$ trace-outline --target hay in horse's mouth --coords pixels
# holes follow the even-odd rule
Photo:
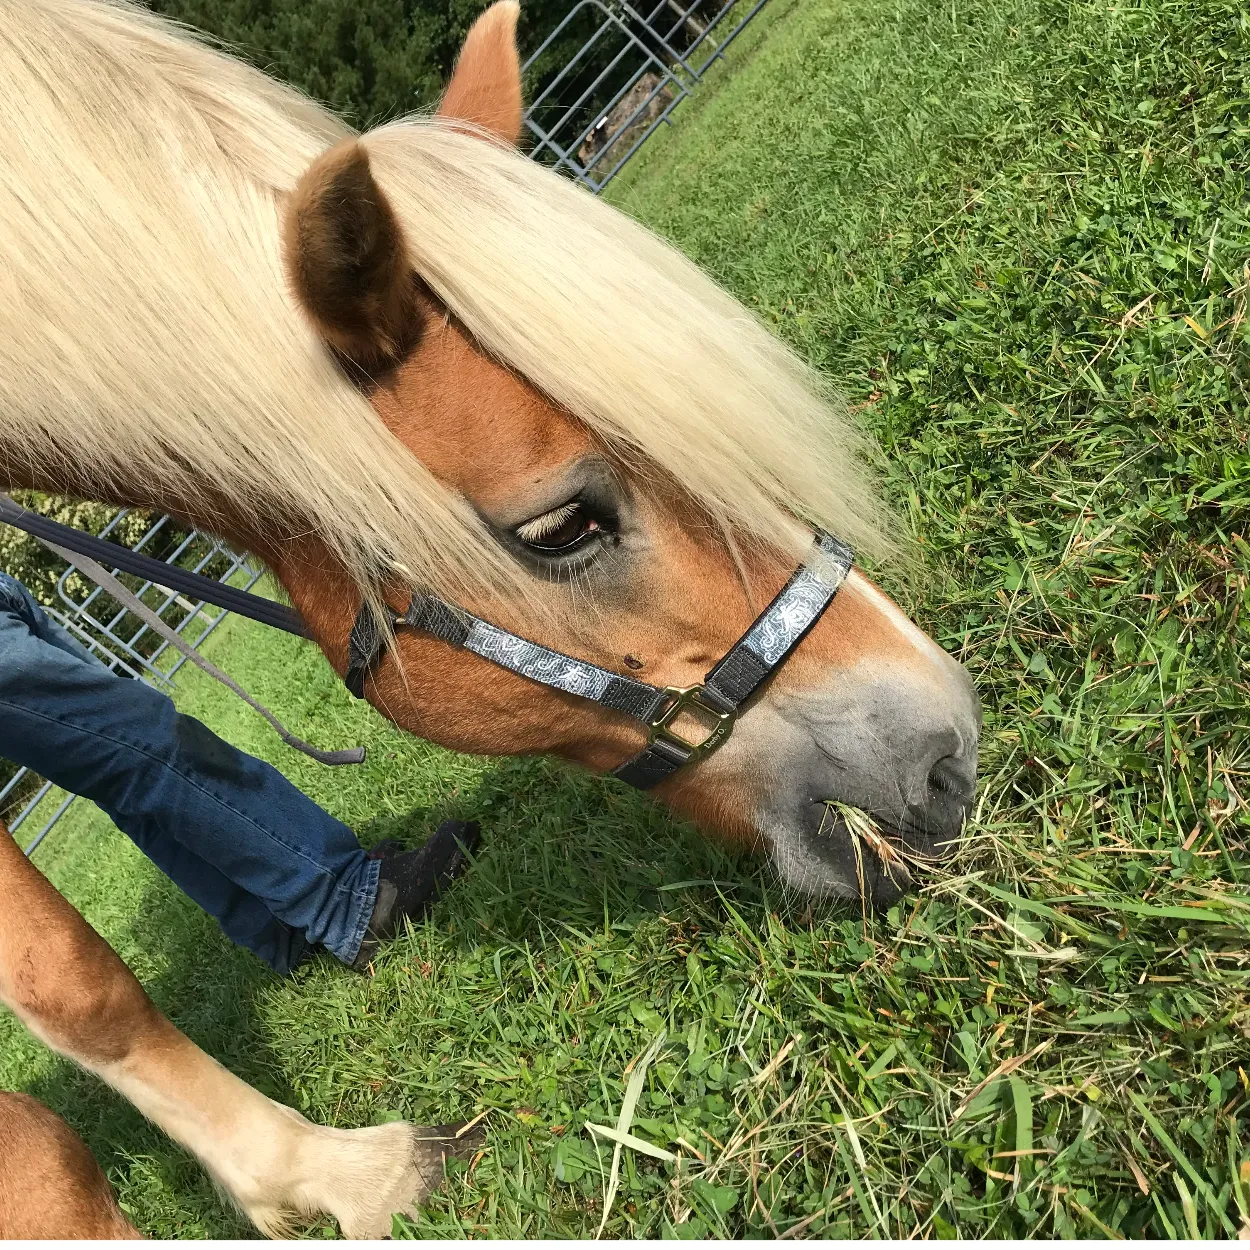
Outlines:
[[[825,800],[825,806],[830,817],[840,822],[850,837],[855,855],[862,893],[864,884],[862,867],[863,847],[867,846],[880,862],[886,877],[897,884],[905,886],[911,883],[915,869],[931,866],[931,860],[904,849],[889,837],[876,820],[861,808],[833,800]]]
[[[903,862],[897,849],[888,842],[881,828],[868,813],[857,807],[827,799],[826,806],[833,815],[841,819],[852,838],[861,839],[869,846],[887,868],[894,864]]]
[[[897,885],[906,886],[910,881],[910,873],[896,850],[887,840],[879,826],[868,813],[859,808],[840,802],[829,800],[825,804],[828,813],[842,822],[850,838],[855,856],[857,874],[861,898],[867,898],[863,867],[863,844],[867,845],[880,861],[886,878]]]

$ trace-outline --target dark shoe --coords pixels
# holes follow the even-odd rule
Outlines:
[[[402,843],[393,838],[388,838],[381,841],[371,848],[366,853],[368,859],[389,859],[406,852]]]
[[[377,954],[381,943],[395,936],[405,918],[422,919],[433,903],[462,871],[479,839],[481,829],[477,821],[444,821],[423,846],[415,851],[403,852],[393,838],[380,843],[369,852],[369,857],[381,860],[376,903],[360,949],[350,967],[363,973]]]

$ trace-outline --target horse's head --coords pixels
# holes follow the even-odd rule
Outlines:
[[[287,203],[285,256],[298,302],[385,425],[448,491],[468,500],[510,581],[459,595],[459,604],[483,619],[572,656],[661,687],[693,687],[742,634],[802,560],[806,539],[784,509],[794,505],[856,543],[871,545],[877,523],[844,419],[818,399],[801,367],[706,279],[688,300],[683,342],[638,341],[628,320],[615,339],[586,337],[583,321],[613,329],[600,284],[575,278],[616,263],[615,290],[636,282],[633,307],[678,298],[661,280],[678,263],[666,249],[607,209],[544,174],[548,208],[518,220],[515,198],[485,196],[480,203],[481,254],[464,257],[465,266],[488,266],[509,247],[528,264],[536,311],[526,308],[527,281],[500,271],[497,297],[487,275],[472,289],[457,279],[436,236],[441,202],[405,162],[402,126],[335,146],[313,165]],[[682,813],[743,843],[767,843],[785,882],[811,893],[893,899],[899,888],[868,846],[860,856],[830,801],[862,808],[891,836],[930,856],[958,839],[973,794],[979,720],[978,702],[966,672],[860,573],[854,571],[808,636],[747,706],[727,744],[659,786],[658,796]],[[494,754],[553,752],[604,772],[637,753],[644,737],[636,721],[588,701],[535,684],[421,632],[403,632],[368,686],[368,696],[398,724],[457,749]],[[499,140],[515,143],[521,129],[521,89],[514,39],[516,5],[503,2],[482,17],[469,36],[441,109],[447,145],[473,143],[501,181],[522,176]],[[346,660],[346,624],[357,605],[304,599],[299,603],[341,668]],[[704,386],[703,413],[676,415],[667,452],[663,413],[642,410]],[[424,193],[427,237],[412,237],[404,198]],[[807,436],[772,406],[792,403],[817,412]],[[572,236],[585,212],[616,253]],[[569,289],[551,291],[547,264],[566,264]],[[634,271],[621,263],[621,240],[643,249]],[[551,300],[567,300],[565,342]],[[580,362],[581,377],[570,364],[544,373],[549,356]],[[386,598],[401,608],[407,595],[392,587]],[[822,419],[842,444],[826,447]]]

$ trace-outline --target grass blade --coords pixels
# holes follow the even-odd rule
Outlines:
[[[1008,1078],[1013,1100],[1016,1125],[1015,1144],[1017,1155],[1015,1168],[1017,1179],[1033,1169],[1030,1154],[1033,1148],[1033,1114],[1031,1097],[1027,1082],[1013,1075]]]
[[[595,1239],[601,1238],[618,1189],[623,1138],[630,1138],[629,1129],[632,1123],[634,1112],[645,1081],[647,1070],[663,1044],[666,1034],[662,1031],[653,1041],[642,1057],[636,1062],[628,1080],[615,1132],[612,1136],[615,1142],[601,1221]],[[635,1142],[641,1139],[631,1138]]]
[[[1130,1099],[1146,1121],[1159,1141],[1173,1158],[1184,1170],[1230,1236],[1237,1236],[1237,1231],[1216,1199],[1209,1186],[1198,1173],[1188,1158],[1176,1145],[1158,1120],[1150,1111],[1142,1098],[1130,1089],[1128,1093]]]
[[[1181,1202],[1186,1224],[1192,1240],[1201,1240],[1197,1217],[1196,1205],[1194,1199],[1180,1174],[1176,1175],[1174,1179]]]
[[[621,1146],[660,1160],[668,1162],[676,1161],[676,1155],[641,1138],[613,1127],[587,1122],[584,1127],[598,1136],[606,1138]]]

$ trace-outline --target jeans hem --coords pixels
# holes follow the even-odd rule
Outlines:
[[[382,864],[380,860],[368,860],[366,866],[369,881],[367,895],[362,891],[351,891],[361,904],[354,932],[346,948],[349,953],[345,954],[331,948],[331,952],[343,963],[350,964],[355,960],[363,943],[376,902]]]

